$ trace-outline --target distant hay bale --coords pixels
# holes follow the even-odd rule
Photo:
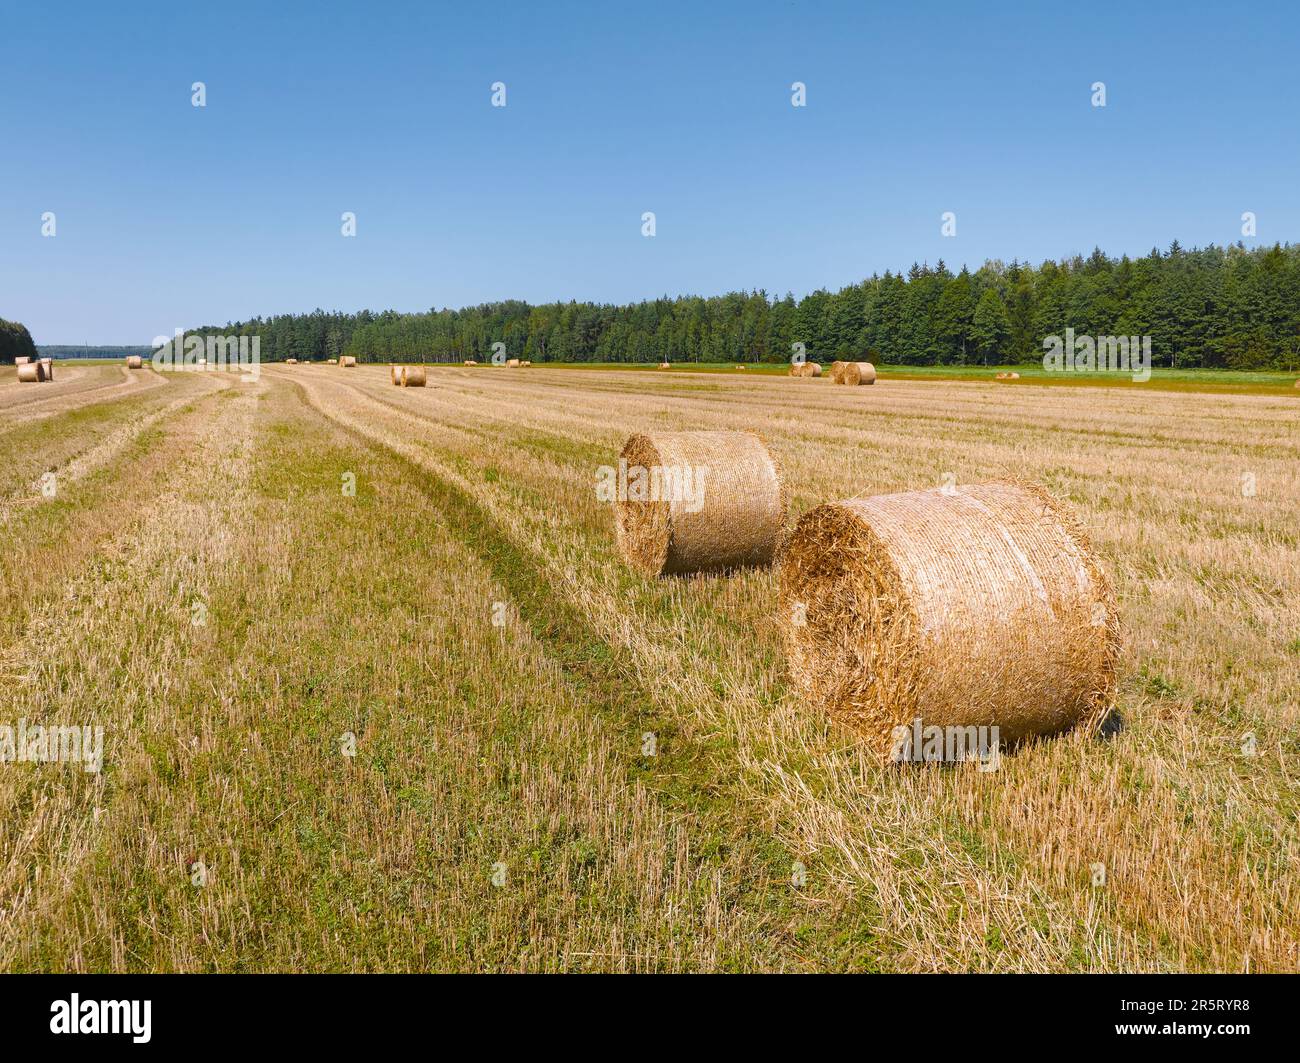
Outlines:
[[[873,385],[876,380],[876,371],[874,365],[869,362],[846,362],[842,367],[839,382],[848,386]]]
[[[1120,640],[1116,607],[1105,572],[1074,515],[1036,484],[994,480],[976,485],[846,500],[817,507],[802,517],[783,551],[778,579],[783,627],[792,677],[806,698],[862,733],[876,750],[889,755],[897,727],[908,727],[919,717],[925,727],[998,727],[1001,741],[1060,731],[1083,721],[1098,721],[1113,699]]]
[[[1295,384],[1295,388],[1300,389],[1300,380],[1297,380]]]
[[[621,552],[630,563],[654,575],[724,572],[738,568],[770,566],[780,543],[786,520],[786,500],[780,469],[761,437],[753,433],[734,431],[690,431],[631,436],[622,450],[619,465],[619,486],[615,500],[615,529]]]
[[[135,355],[126,356],[125,364],[128,369],[141,369],[143,365],[141,356]]]
[[[54,375],[53,371],[54,367],[52,358],[41,358],[40,360],[45,380],[52,381]]]
[[[402,387],[426,387],[426,369],[422,366],[404,366],[401,370],[400,383]]]
[[[29,361],[23,364],[17,365],[17,378],[19,382],[42,382],[43,376],[39,363],[33,363]]]
[[[1011,380],[1020,378],[1020,374],[1017,372],[1001,372],[996,374],[995,379],[1000,380]]]
[[[22,366],[20,365],[28,364],[31,360],[30,356],[15,356],[15,365]]]
[[[531,367],[532,363],[530,360],[524,360],[519,363],[520,367]]]
[[[338,365],[341,367],[355,367],[357,364],[357,360],[355,356],[340,356]]]
[[[478,362],[475,360],[470,359],[466,359],[463,363],[464,366],[477,366]]]
[[[504,363],[506,367],[519,367],[521,363],[519,359],[514,358],[512,359],[507,359]]]
[[[298,364],[298,358],[290,357],[285,360],[285,364],[290,365],[294,365]]]
[[[659,363],[658,369],[667,369],[671,368],[671,364],[666,361]],[[1300,384],[1300,382],[1297,383]]]
[[[806,378],[813,378],[820,377],[823,372],[823,368],[819,363],[813,362],[804,362],[802,363],[792,364],[790,371],[791,377]]]
[[[747,367],[746,366],[742,364],[735,365],[735,369],[739,370],[743,370]]]

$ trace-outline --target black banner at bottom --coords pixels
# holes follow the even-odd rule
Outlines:
[[[621,1052],[689,1033],[692,1050],[758,1036],[769,1049],[809,1051],[821,1041],[842,1046],[847,1026],[917,1045],[1084,1048],[1125,1044],[1186,1049],[1199,1044],[1214,1052],[1282,1047],[1296,1027],[1291,996],[1299,984],[1287,976],[1137,975],[596,976],[276,975],[11,975],[0,977],[0,1024],[7,1047],[98,1049],[112,1042],[127,1048],[188,1049],[402,1047],[436,1029],[439,1037],[466,1036],[490,1049],[603,1046]]]

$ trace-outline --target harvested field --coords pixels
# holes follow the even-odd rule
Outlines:
[[[1300,950],[1300,397],[889,379],[870,389],[798,385],[772,374],[547,369],[513,375],[431,364],[425,389],[394,388],[386,365],[264,367],[259,381],[60,364],[54,383],[31,387],[0,379],[0,435],[16,462],[0,473],[7,548],[0,558],[0,720],[84,721],[104,727],[103,770],[27,764],[1,773],[0,891],[0,970],[941,970],[1032,971],[1297,970]],[[662,579],[627,566],[595,483],[631,434],[755,431],[779,462],[792,520],[825,502],[1008,478],[1038,482],[1079,516],[1112,583],[1123,629],[1114,728],[1031,739],[1002,756],[998,769],[885,765],[852,729],[798,696],[787,670],[775,569]],[[59,476],[54,498],[35,487],[47,471]]]

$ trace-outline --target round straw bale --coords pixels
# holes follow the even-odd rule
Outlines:
[[[290,357],[285,359],[285,364],[290,365],[294,365],[298,364],[298,358]]]
[[[17,366],[17,378],[19,382],[39,382],[44,378],[39,363],[28,362]]]
[[[879,753],[890,754],[897,731],[919,718],[924,726],[998,726],[1000,742],[1059,731],[1084,720],[1098,721],[1114,695],[1120,639],[1116,606],[1104,571],[1074,515],[1036,484],[1003,480],[968,486],[855,499],[820,506],[804,514],[783,551],[779,579],[783,626],[792,676],[805,696],[860,732]]]
[[[52,381],[53,377],[53,358],[40,358],[40,363],[42,367],[45,379]]]
[[[519,363],[521,367],[531,367],[531,360],[524,360]]]
[[[615,527],[620,548],[629,562],[655,575],[718,572],[772,564],[786,521],[786,499],[780,469],[760,435],[737,431],[694,431],[631,436],[622,450],[619,465],[619,487],[615,503]]]
[[[671,366],[669,362],[664,361],[659,364],[658,369],[669,369]],[[1297,383],[1300,384],[1300,382]]]
[[[1300,389],[1300,380],[1297,380],[1295,384],[1295,388]]]
[[[418,366],[404,366],[401,370],[401,387],[426,387],[426,370],[423,365]]]
[[[401,381],[401,368],[394,363],[390,363],[390,377],[392,385],[400,385]]]
[[[738,370],[743,370],[747,367],[743,364],[739,364],[734,367]]]
[[[468,359],[462,363],[466,366],[475,366],[478,364],[476,360]]]
[[[848,363],[838,360],[832,362],[830,370],[830,376],[832,381],[837,384],[843,383],[843,371]]]
[[[128,369],[141,369],[143,364],[141,356],[135,355],[126,356],[125,364]]]
[[[31,360],[30,356],[15,356],[15,365],[22,366],[20,365],[28,364]]]
[[[847,362],[842,369],[840,382],[849,386],[866,385],[873,385],[876,380],[876,371],[874,365],[869,362]]]
[[[355,367],[357,364],[357,360],[355,356],[340,356],[339,363],[340,367]]]
[[[520,359],[514,358],[512,359],[507,359],[504,363],[506,367],[519,367],[520,363]]]

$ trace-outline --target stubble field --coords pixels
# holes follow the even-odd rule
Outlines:
[[[270,366],[255,384],[215,374],[156,373],[105,365],[61,368],[50,386],[1,382],[0,722],[103,726],[103,770],[68,764],[0,764],[0,970],[1033,970],[1295,970],[1300,960],[1300,397],[887,379],[870,388],[743,374],[431,367],[427,389],[392,388],[387,367]],[[1115,582],[1125,634],[1116,734],[1073,733],[1004,754],[999,770],[884,767],[848,732],[798,702],[785,677],[772,572],[655,581],[623,565],[595,481],[633,431],[738,428],[761,431],[782,462],[795,515],[822,501],[1011,475],[1035,479],[1078,509]]]

